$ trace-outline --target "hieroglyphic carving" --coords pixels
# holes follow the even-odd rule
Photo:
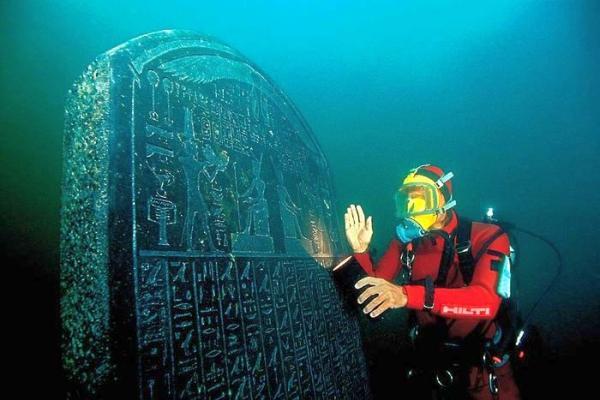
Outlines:
[[[273,303],[272,283],[269,274],[268,264],[265,260],[256,262],[254,269],[254,280],[257,286],[257,301],[259,305],[259,318],[262,334],[264,352],[266,359],[267,369],[271,398],[276,399],[287,398],[288,387],[287,385],[290,379],[294,379],[290,376],[290,367],[284,361],[280,336],[277,325]]]
[[[278,262],[274,270],[274,275],[276,279],[283,283],[286,292],[284,296],[279,296],[281,302],[286,302],[289,313],[290,323],[292,329],[293,343],[298,373],[299,387],[301,390],[301,398],[316,398],[317,394],[315,386],[313,369],[317,369],[318,365],[317,360],[312,359],[308,346],[307,332],[306,331],[307,325],[300,302],[304,293],[300,292],[298,282],[297,275],[295,270],[298,269],[306,274],[307,272],[306,264],[300,266],[301,263],[291,260],[283,260]]]
[[[170,391],[170,379],[171,375],[170,364],[169,331],[170,323],[167,316],[167,291],[165,291],[167,266],[165,260],[155,260],[141,263],[139,288],[141,294],[138,301],[138,328],[140,332],[138,342],[141,373],[143,383],[140,388],[145,398],[151,399]]]
[[[148,123],[145,127],[147,141],[145,149],[146,154],[145,163],[156,179],[159,186],[156,190],[155,194],[150,196],[147,200],[147,220],[159,225],[158,246],[169,246],[167,231],[167,225],[173,225],[177,223],[177,205],[168,198],[167,188],[174,183],[174,176],[170,170],[174,153],[172,149],[168,148],[170,140],[173,136],[172,132],[163,129]],[[148,71],[153,73],[151,82],[155,82],[158,76],[154,71]],[[152,118],[156,115],[156,111],[152,111],[149,116]]]
[[[149,258],[141,262],[140,286],[142,317],[139,324],[145,333],[140,340],[144,398],[162,398],[175,393],[182,398],[332,398],[348,390],[365,392],[365,382],[356,381],[356,371],[351,371],[359,361],[360,343],[352,333],[356,327],[354,323],[337,323],[336,313],[340,311],[332,303],[330,282],[327,271],[316,272],[312,261],[293,259],[285,261],[273,259],[246,259],[234,261],[225,257],[216,262],[205,260]]]
[[[196,283],[198,294],[198,328],[200,332],[200,342],[202,349],[202,381],[206,387],[206,394],[208,398],[224,398],[231,380],[224,362],[225,342],[219,297],[220,290],[218,276],[217,261],[202,261],[196,265]]]
[[[367,379],[356,321],[345,314],[327,269],[340,247],[327,164],[308,126],[288,98],[255,66],[226,45],[191,34],[169,31],[146,36],[107,53],[111,100],[106,123],[111,136],[105,139],[109,151],[107,198],[107,274],[101,276],[112,289],[103,294],[111,308],[109,316],[119,348],[108,355],[122,374],[134,363],[136,370],[124,382],[119,374],[112,379],[141,399],[230,399],[369,398]]]

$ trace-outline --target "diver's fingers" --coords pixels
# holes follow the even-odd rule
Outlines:
[[[345,213],[344,216],[345,228],[346,230],[350,228],[351,226],[349,213]]]
[[[373,217],[369,216],[366,221],[366,229],[371,232],[372,232],[373,228],[372,227],[372,218]]]
[[[358,297],[357,301],[360,305],[361,304],[367,299],[370,297],[379,293],[378,288],[377,286],[372,286],[367,289]]]
[[[384,280],[384,279],[372,277],[368,276],[368,277],[363,278],[356,282],[355,287],[357,289],[359,289],[367,285],[377,285],[387,281]]]
[[[382,293],[380,293],[373,299],[367,303],[363,309],[363,313],[367,314],[374,310],[375,309],[385,301],[388,300],[386,296]]]
[[[385,300],[382,304],[370,313],[370,317],[374,318],[378,316],[388,309],[392,306],[392,302],[389,300]]]
[[[359,205],[357,205],[357,211],[360,225],[363,226],[364,226],[365,220],[364,213],[362,207]]]
[[[357,210],[355,205],[351,205],[351,209],[354,221],[354,223],[358,225],[360,228],[360,219],[359,221]]]

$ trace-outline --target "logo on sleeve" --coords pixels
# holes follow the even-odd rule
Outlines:
[[[443,305],[441,313],[447,315],[475,316],[491,316],[491,309],[488,307],[475,307],[455,306],[451,306]]]

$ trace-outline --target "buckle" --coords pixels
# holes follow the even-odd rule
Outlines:
[[[488,375],[488,387],[492,395],[497,395],[499,391],[499,387],[496,374],[494,372],[490,372]]]
[[[415,258],[415,255],[413,251],[403,251],[400,256],[401,260],[403,265],[406,266],[410,267],[412,264]]]
[[[436,372],[435,377],[436,382],[440,387],[447,388],[449,387],[453,384],[454,380],[454,376],[450,370],[446,369],[446,370]]]
[[[470,250],[471,246],[471,242],[470,240],[463,243],[460,243],[456,245],[456,250],[458,254],[464,253]]]

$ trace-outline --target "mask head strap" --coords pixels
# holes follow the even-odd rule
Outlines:
[[[449,180],[453,178],[454,174],[451,172],[449,172],[440,177],[435,173],[424,168],[422,168],[430,165],[426,164],[418,167],[413,170],[413,173],[423,176],[432,180],[436,185],[444,197],[447,204],[454,203],[450,207],[455,206],[456,202],[452,200],[452,197],[450,193],[446,184]]]

